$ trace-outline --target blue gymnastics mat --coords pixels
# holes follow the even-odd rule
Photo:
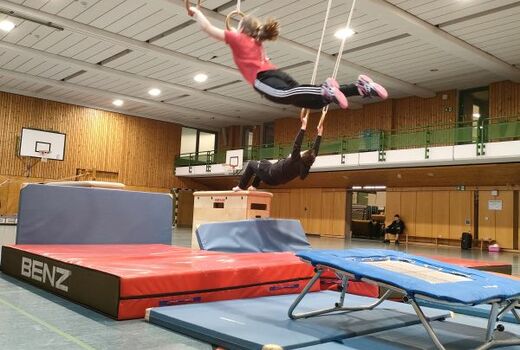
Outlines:
[[[388,350],[436,350],[436,347],[428,336],[425,329],[422,325],[413,325],[413,326],[385,331],[369,335],[301,348],[300,350],[363,350],[367,349]],[[465,316],[457,316],[442,322],[438,321],[431,323],[440,340],[447,349],[454,350],[465,350],[474,349],[482,344],[487,320]],[[498,339],[512,337],[520,333],[520,325],[505,324],[506,329],[505,332],[496,334]],[[520,350],[520,346],[510,346],[506,349],[511,349]]]
[[[482,304],[473,306],[457,305],[450,305],[439,303],[431,301],[419,300],[418,303],[422,306],[439,309],[449,310],[456,313],[463,315],[478,317],[488,319],[490,314],[491,306],[488,304]],[[519,324],[513,314],[508,312],[502,319],[505,322]]]
[[[150,309],[147,313],[147,320],[152,323],[212,344],[222,346],[231,350],[248,350],[261,349],[264,344],[278,344],[286,350],[297,349],[308,346],[414,325],[420,322],[411,306],[401,303],[386,301],[375,310],[330,315],[308,319],[290,320],[287,315],[289,307],[295,299],[296,295],[278,296],[217,302],[200,304],[182,305]],[[332,306],[338,299],[338,293],[330,292],[309,293],[298,310],[303,312]],[[373,303],[374,299],[347,294],[346,305],[355,306]],[[431,320],[442,319],[449,317],[445,310],[425,309],[426,313]]]

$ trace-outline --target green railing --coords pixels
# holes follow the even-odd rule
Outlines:
[[[379,151],[382,156],[386,150],[391,150],[418,148],[425,148],[425,157],[428,157],[428,148],[442,146],[449,146],[465,144],[475,144],[477,154],[483,154],[484,143],[516,140],[520,140],[520,116],[518,117],[482,118],[478,121],[473,121],[460,123],[442,124],[398,131],[390,131],[368,130],[357,136],[347,136],[336,138],[323,138],[320,149],[320,155],[344,154],[374,151]],[[183,154],[177,157],[175,163],[177,167],[218,164],[225,163],[226,150]],[[244,151],[244,160],[275,159],[283,158],[289,155],[292,149],[292,144],[281,144],[277,145],[265,145],[249,147]],[[310,141],[306,141],[305,146],[310,146]]]

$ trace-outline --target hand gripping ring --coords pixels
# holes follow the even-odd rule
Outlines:
[[[193,16],[193,14],[191,10],[190,11],[191,4],[190,0],[185,0],[185,4],[186,8],[187,11],[189,16]],[[199,10],[200,8],[200,6],[201,0],[197,0],[197,4],[196,6]]]
[[[232,18],[235,16],[240,16],[238,17],[243,18],[246,16],[245,13],[242,12],[238,10],[234,10],[227,15],[225,23],[225,26],[228,31],[232,29],[231,22]]]

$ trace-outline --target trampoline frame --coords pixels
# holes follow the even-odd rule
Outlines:
[[[447,302],[418,294],[413,295],[402,289],[385,283],[367,278],[356,279],[354,274],[321,264],[315,264],[315,274],[289,308],[288,315],[292,320],[296,320],[304,318],[309,318],[332,313],[351,312],[367,310],[371,310],[377,307],[390,297],[393,291],[403,295],[403,301],[411,305],[426,331],[438,350],[446,350],[438,338],[430,322],[416,299],[421,299],[449,305],[469,305]],[[321,276],[326,271],[333,271],[341,281],[339,300],[334,305],[334,307],[301,313],[295,313],[295,310]],[[504,340],[495,340],[495,332],[500,331],[505,331],[503,325],[496,325],[508,312],[512,312],[519,324],[520,322],[520,314],[515,308],[520,305],[520,297],[510,299],[502,300],[493,300],[486,302],[491,305],[491,309],[487,325],[485,341],[477,350],[484,350],[499,347],[515,345],[520,345],[520,338],[515,338]],[[353,280],[360,281],[376,285],[387,289],[385,293],[374,303],[363,306],[350,307],[344,305],[349,280]],[[300,259],[304,262],[313,265],[309,260]]]

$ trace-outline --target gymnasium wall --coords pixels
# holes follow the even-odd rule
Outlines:
[[[430,125],[455,123],[457,119],[458,101],[458,90],[440,91],[433,98],[423,98],[415,96],[389,100],[365,105],[362,109],[354,110],[336,110],[329,112],[326,123],[324,137],[331,138],[342,136],[354,136],[367,129],[390,130],[401,130]],[[507,81],[490,84],[490,117],[511,116],[520,116],[520,84]],[[300,123],[298,118],[282,118],[275,121],[275,142],[284,144],[292,142]],[[315,125],[319,118],[319,114],[312,114],[309,131],[314,132]]]
[[[520,83],[515,83],[508,81],[505,82],[499,82],[490,84],[490,115],[495,117],[508,116],[520,116]]]
[[[278,189],[268,190],[274,194],[271,211],[271,216],[277,218],[295,219],[300,220],[305,231],[310,234],[342,238],[345,237],[346,205],[347,196],[345,189],[335,188],[328,189]]]
[[[325,138],[334,138],[344,136],[358,136],[362,132],[368,129],[377,130],[394,130],[407,129],[427,125],[456,122],[457,91],[452,91],[439,92],[436,96],[431,98],[409,97],[378,102],[365,105],[361,109],[341,110],[331,110],[327,116],[324,134]],[[298,118],[283,118],[275,121],[275,143],[291,143],[300,124]],[[319,118],[319,114],[312,114],[308,128],[311,138]]]
[[[124,183],[132,189],[148,191],[168,192],[173,187],[189,187],[189,184],[173,175],[173,162],[180,149],[181,126],[175,124],[88,108],[6,93],[0,93],[0,183],[7,178],[11,180],[10,184],[0,187],[0,215],[17,212],[18,191],[22,182],[37,182],[74,177],[80,169],[97,169],[97,180],[115,181]],[[34,164],[29,178],[24,176],[26,168],[33,160],[23,160],[16,157],[16,143],[22,127],[27,127],[61,132],[67,134],[65,160]]]
[[[519,214],[518,203],[515,204],[514,198],[517,192],[510,190],[498,190],[498,195],[492,195],[492,189],[471,189],[463,191],[457,191],[447,188],[412,188],[408,189],[387,189],[386,218],[386,225],[390,223],[395,214],[399,214],[405,223],[405,232],[415,240],[431,242],[437,239],[446,241],[451,239],[453,244],[458,244],[463,232],[471,232],[475,237],[476,225],[475,220],[478,220],[478,239],[493,240],[498,242],[501,247],[508,249],[518,249],[518,225],[517,220]],[[489,210],[489,200],[502,200],[502,210]],[[478,196],[475,201],[475,192]]]

